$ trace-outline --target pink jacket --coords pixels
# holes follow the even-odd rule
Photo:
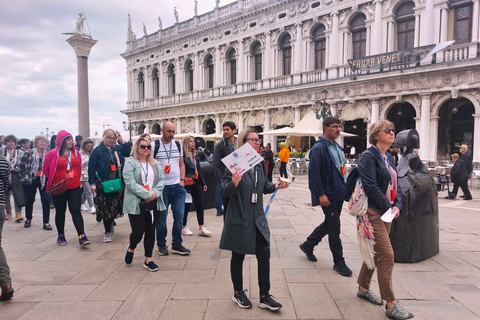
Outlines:
[[[47,178],[46,191],[49,192],[49,186],[55,175],[58,160],[59,152],[60,147],[64,139],[68,137],[73,137],[70,133],[64,130],[58,132],[56,140],[56,148],[49,151],[45,156],[43,167],[43,173]],[[75,155],[79,160],[79,164],[77,168],[78,170],[78,177],[81,177],[82,166],[81,163],[81,156],[78,150],[73,146],[73,151]]]

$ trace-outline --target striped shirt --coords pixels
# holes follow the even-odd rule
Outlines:
[[[9,164],[2,154],[1,156],[0,154],[0,204],[1,206],[5,206],[5,193],[7,189],[10,182],[9,165]]]
[[[169,143],[165,145],[161,139],[160,144],[158,152],[155,158],[161,165],[165,179],[165,185],[172,185],[180,183],[180,167],[179,162],[183,155],[183,149],[180,143],[180,149],[178,149],[174,139]],[[166,168],[169,164],[170,168],[170,173],[166,173]],[[155,142],[152,142],[152,150],[155,146]]]

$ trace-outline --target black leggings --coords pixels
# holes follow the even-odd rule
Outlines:
[[[197,215],[197,220],[199,225],[204,225],[204,216],[203,199],[202,194],[203,190],[203,186],[199,183],[191,186],[188,186],[185,188],[187,192],[191,194],[193,202],[195,205],[195,207]],[[188,214],[190,207],[190,203],[185,203],[185,208],[183,222],[183,226],[187,225]]]
[[[281,162],[280,167],[280,177],[284,177],[288,179],[287,168],[286,170],[287,166],[287,162]]]
[[[159,215],[159,211],[154,210],[154,220],[152,224],[152,217],[150,212],[142,213],[138,215],[134,215],[130,214],[128,215],[132,231],[130,235],[130,243],[129,248],[134,250],[144,235],[144,245],[145,257],[151,258],[155,241],[155,229]]]
[[[77,231],[78,235],[84,234],[84,223],[83,218],[81,214],[81,188],[80,187],[73,189],[69,189],[63,193],[58,195],[52,195],[53,200],[56,211],[55,218],[55,222],[58,234],[64,234],[65,222],[65,215],[68,202],[68,207],[71,214],[74,225]]]
[[[260,290],[260,296],[269,295],[270,285],[270,249],[268,243],[260,231],[256,228],[256,253],[258,268],[258,283]],[[243,290],[243,262],[246,254],[240,254],[232,251],[231,263],[230,264],[231,277],[235,292]]]
[[[103,219],[104,226],[105,230],[105,233],[110,233],[111,231],[111,226],[114,221],[114,218],[113,217],[109,219]]]

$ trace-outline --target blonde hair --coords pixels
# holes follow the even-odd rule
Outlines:
[[[115,130],[111,129],[106,129],[103,133],[101,141],[100,140],[99,145],[100,143],[104,143],[105,138],[110,135],[113,134],[116,138],[116,134]]]
[[[82,142],[81,149],[85,154],[91,154],[91,150],[89,153],[86,148],[87,144],[92,144],[93,147],[93,141],[89,138],[88,138]]]
[[[190,156],[189,140],[192,139],[194,139],[195,140],[193,136],[189,135],[185,137],[183,141],[183,148],[185,156],[188,157]],[[196,155],[196,151],[194,146],[193,150],[192,155],[194,158]]]
[[[149,133],[143,133],[138,137],[144,139],[145,139],[151,142],[151,137]]]
[[[257,133],[253,127],[248,127],[240,133],[237,140],[237,148],[238,148],[244,145],[247,141],[249,134],[253,133]]]
[[[147,140],[143,138],[139,138],[135,143],[134,145],[132,157],[135,159],[139,160],[139,156],[138,149],[140,148],[140,144],[143,140],[144,141],[148,144],[146,145],[151,145],[151,143]],[[156,160],[151,157],[151,151],[147,156],[145,160],[153,166],[157,165],[156,164]]]
[[[457,161],[460,157],[457,153],[453,153],[451,156],[452,159],[457,159]]]
[[[37,143],[41,140],[45,140],[47,143],[48,145],[48,140],[46,136],[42,135],[37,135],[36,137],[35,135],[34,142],[34,147],[36,147]]]
[[[393,123],[387,120],[381,120],[371,125],[370,131],[368,139],[370,144],[372,145],[376,145],[378,141],[375,137],[376,134],[385,129],[395,129],[395,127]]]

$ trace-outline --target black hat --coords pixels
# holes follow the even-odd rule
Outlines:
[[[81,135],[77,135],[75,138],[75,141],[82,140],[83,140],[83,137]]]

